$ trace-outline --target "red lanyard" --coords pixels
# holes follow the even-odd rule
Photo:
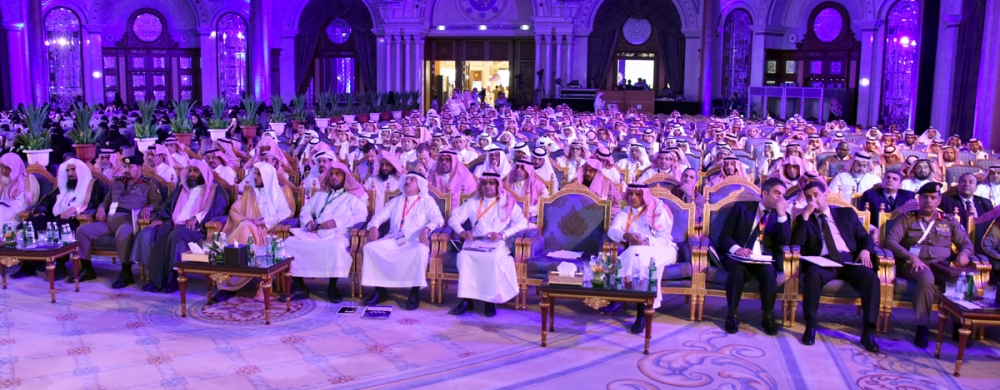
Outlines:
[[[645,205],[633,219],[632,215],[633,211],[634,210],[630,209],[625,231],[626,233],[630,232],[630,228],[633,222],[637,220],[644,212],[645,210]]]
[[[408,207],[408,198],[405,199],[404,204],[404,208],[402,214],[402,216],[400,222],[400,229],[402,229],[406,217],[413,208],[419,203],[420,197],[418,196],[413,205]]]
[[[484,210],[482,209],[483,203],[481,199],[479,206],[477,213],[476,224],[479,222],[485,213],[489,212],[497,203],[499,198],[498,197],[494,199],[494,201]]]

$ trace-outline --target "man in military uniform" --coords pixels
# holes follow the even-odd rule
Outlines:
[[[894,224],[887,233],[884,247],[892,252],[897,262],[897,273],[900,277],[917,282],[914,294],[914,308],[916,316],[917,328],[913,344],[920,348],[925,348],[928,344],[928,327],[929,315],[936,291],[935,281],[942,284],[946,281],[947,276],[934,271],[929,265],[936,263],[954,262],[959,267],[967,266],[974,249],[966,231],[961,226],[960,222],[952,218],[950,214],[938,211],[942,196],[940,193],[941,183],[931,182],[922,186],[918,191],[919,210],[901,216],[902,220]],[[959,253],[953,254],[951,248],[954,243]]]
[[[77,230],[77,238],[80,244],[79,251],[83,272],[80,276],[80,281],[96,279],[96,275],[91,262],[92,246],[94,241],[105,235],[113,235],[118,258],[122,263],[121,273],[111,287],[118,289],[134,283],[130,262],[134,229],[132,222],[132,212],[138,212],[138,218],[149,219],[152,210],[160,204],[163,198],[159,187],[154,180],[142,177],[143,156],[137,155],[123,158],[124,168],[123,174],[112,183],[109,196],[106,196],[94,215],[94,222],[80,226]]]

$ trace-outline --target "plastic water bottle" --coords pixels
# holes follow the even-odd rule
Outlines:
[[[586,264],[583,271],[584,275],[584,281],[588,281],[593,279],[593,268],[597,263],[597,256],[592,255],[588,264]]]
[[[247,242],[248,250],[250,258],[251,257],[255,257],[256,253],[255,248],[256,247],[253,236],[251,234]]]
[[[29,223],[26,223],[26,227],[25,231],[27,236],[27,238],[25,241],[26,244],[30,244],[35,242],[36,238],[35,231],[33,227],[33,224]]]
[[[966,281],[967,277],[966,272],[961,272],[958,277],[956,284],[956,290],[954,293],[956,298],[964,298],[967,290],[968,290]]]

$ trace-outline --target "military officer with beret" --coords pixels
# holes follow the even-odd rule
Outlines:
[[[956,266],[963,267],[968,265],[974,247],[962,225],[949,214],[938,210],[942,197],[940,193],[942,183],[930,182],[921,186],[918,192],[918,210],[902,215],[900,220],[887,232],[884,247],[892,252],[897,262],[897,273],[900,277],[916,282],[916,289],[914,293],[914,305],[917,327],[914,343],[917,347],[924,348],[928,345],[928,329],[929,315],[936,291],[935,283],[944,284],[948,276],[935,272],[929,265],[935,263],[943,263],[954,262]],[[952,254],[952,244],[959,250],[957,254]]]
[[[91,262],[92,248],[93,242],[103,236],[113,235],[118,258],[122,263],[122,269],[116,281],[112,284],[111,288],[122,288],[134,282],[130,263],[134,229],[132,223],[132,212],[139,212],[138,218],[149,218],[152,210],[160,204],[163,198],[160,188],[156,181],[142,176],[143,158],[140,154],[123,158],[124,168],[122,174],[111,185],[109,194],[100,205],[95,213],[93,222],[79,227],[76,235],[80,244],[79,251],[83,271],[80,277],[80,281],[96,279],[96,275]]]

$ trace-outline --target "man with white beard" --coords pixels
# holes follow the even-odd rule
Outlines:
[[[229,185],[235,185],[237,174],[233,167],[229,166],[228,161],[223,156],[220,149],[213,149],[205,152],[205,161],[214,172],[219,175],[220,179]]]
[[[527,228],[527,221],[524,217],[523,211],[511,195],[500,187],[501,176],[492,172],[482,173],[476,196],[454,210],[449,220],[449,226],[468,244],[475,242],[493,248],[489,252],[462,250],[457,255],[457,267],[459,272],[458,297],[462,298],[462,302],[449,313],[456,315],[460,315],[473,308],[473,300],[485,301],[484,315],[492,318],[496,313],[496,303],[501,304],[515,297],[519,291],[514,261],[506,244],[506,239]],[[472,230],[465,230],[462,225],[466,220],[472,225]]]
[[[291,229],[292,236],[285,241],[285,249],[288,255],[295,258],[291,271],[293,276],[291,299],[306,299],[309,293],[302,278],[328,278],[327,298],[330,303],[340,303],[342,299],[336,286],[338,278],[348,277],[353,260],[348,251],[350,244],[350,229],[365,221],[368,215],[367,203],[368,195],[352,175],[347,166],[339,162],[333,162],[320,179],[321,188],[309,200],[300,212],[300,228]]]
[[[870,172],[871,168],[871,155],[866,152],[860,151],[855,153],[851,160],[847,164],[846,169],[838,173],[829,184],[829,188],[834,191],[839,191],[846,202],[852,203],[852,196],[856,193],[861,194],[881,182],[880,178]]]
[[[411,287],[405,309],[413,310],[419,307],[419,288],[427,286],[426,273],[430,252],[430,233],[443,225],[444,221],[436,202],[428,193],[428,184],[426,178],[415,172],[410,172],[400,181],[404,193],[391,200],[382,211],[374,215],[368,225],[368,242],[363,249],[362,285],[376,287],[372,295],[364,301],[364,305],[373,306],[388,300],[387,288]],[[379,240],[379,225],[389,221],[389,234]]]
[[[332,166],[335,160],[335,156],[330,151],[322,151],[315,154],[313,158],[315,165],[308,175],[302,180],[302,186],[308,193],[312,193],[314,191],[318,191],[321,186],[320,179]]]
[[[378,170],[376,175],[372,175],[368,177],[363,186],[365,189],[374,191],[375,197],[375,207],[372,213],[377,213],[381,211],[384,205],[386,192],[392,193],[398,191],[401,176],[404,171],[403,165],[396,155],[388,151],[382,151],[376,159],[375,164]]]
[[[918,159],[914,164],[910,171],[910,177],[902,181],[901,189],[915,192],[932,180],[932,174],[933,170],[930,161],[926,159]],[[946,186],[940,186],[942,194]]]
[[[974,195],[989,199],[992,204],[996,205],[1000,205],[1000,166],[994,165],[989,167],[988,173],[984,181],[978,185]]]

